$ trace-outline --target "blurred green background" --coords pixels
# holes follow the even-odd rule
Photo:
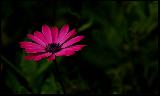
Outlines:
[[[52,62],[49,62],[45,59],[40,62],[28,61],[24,60],[24,56],[27,55],[19,46],[18,42],[25,40],[28,33],[32,33],[36,30],[41,31],[42,24],[47,24],[50,26],[57,26],[60,28],[67,23],[70,25],[70,29],[76,28],[78,35],[85,35],[85,39],[80,43],[89,45],[74,55],[69,57],[59,57],[58,60],[65,88],[67,94],[129,94],[127,93],[136,94],[158,94],[158,47],[158,1],[121,1],[93,0],[78,1],[74,0],[68,0],[64,1],[58,0],[32,1],[22,0],[24,1],[3,0],[1,3],[1,58],[1,74],[2,72],[1,81],[1,93],[10,94],[29,94],[33,93],[48,94],[52,93],[55,94],[63,94],[60,84],[57,81],[56,76],[50,74],[49,70],[51,70]]]

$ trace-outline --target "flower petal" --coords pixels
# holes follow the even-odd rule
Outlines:
[[[42,54],[37,56],[33,58],[35,61],[38,61],[44,58],[49,57],[52,53],[47,52],[47,53]]]
[[[23,58],[26,60],[31,60],[36,56],[30,55],[26,56]]]
[[[67,24],[65,25],[61,28],[58,39],[58,43],[59,42],[64,39],[64,36],[68,33],[69,29],[69,25]]]
[[[55,53],[57,57],[58,56],[69,56],[74,54],[75,52],[76,51],[66,50],[68,49],[64,49],[59,52]]]
[[[47,52],[47,53],[36,54],[25,56],[25,59],[28,60],[33,60],[38,61],[44,58],[49,57],[52,53]]]
[[[68,41],[62,45],[62,48],[65,48],[77,42],[78,42],[84,38],[84,36],[77,36],[73,38]]]
[[[55,59],[55,54],[52,54],[48,59],[48,61],[51,61]]]
[[[52,41],[53,43],[57,43],[58,39],[58,28],[57,27],[53,27],[51,28],[52,36]]]
[[[40,32],[36,31],[35,30],[34,35],[39,38],[47,45],[48,43],[45,38],[43,34]]]
[[[42,32],[45,38],[48,43],[52,43],[52,37],[50,28],[45,24],[42,26]]]
[[[36,49],[28,48],[24,50],[28,53],[34,53],[43,52],[47,51],[44,49]]]
[[[71,31],[66,34],[68,35],[65,35],[64,39],[62,39],[59,43],[59,44],[63,44],[65,41],[71,37],[75,36],[76,34],[76,30],[74,29],[72,30]]]
[[[28,34],[27,37],[37,43],[43,46],[46,46],[46,44],[39,38],[31,34]]]
[[[19,42],[21,48],[45,48],[40,45],[32,42],[28,42],[24,41],[25,42]]]
[[[30,53],[29,55],[24,57],[25,60],[31,60],[36,56],[43,54],[45,53]]]
[[[74,54],[76,52],[74,51],[79,51],[80,50],[85,46],[87,45],[73,45],[75,46],[71,46],[67,48],[65,48],[60,51],[56,53],[55,52],[56,56],[69,56]]]

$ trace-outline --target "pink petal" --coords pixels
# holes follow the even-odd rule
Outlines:
[[[28,48],[24,50],[28,53],[33,53],[44,52],[47,50],[43,49],[35,49],[29,48],[31,49]]]
[[[79,51],[80,50],[85,46],[87,45],[73,45],[75,46],[71,46],[67,48],[65,48],[60,51],[56,53],[55,52],[56,56],[69,56],[74,54],[76,52],[74,51]]]
[[[33,40],[35,42],[43,46],[46,46],[46,44],[39,38],[33,35],[29,34],[27,36],[28,38]]]
[[[68,33],[69,29],[69,25],[67,24],[65,25],[61,28],[58,39],[58,42],[62,41],[60,40],[63,40],[64,36]]]
[[[65,48],[77,42],[78,42],[84,38],[84,36],[77,36],[73,38],[68,41],[62,45],[62,48]]]
[[[27,60],[31,60],[36,56],[29,55],[27,56],[25,56],[24,59]]]
[[[53,43],[57,43],[58,35],[58,28],[56,27],[52,27],[51,29],[52,35],[52,39]]]
[[[55,59],[55,54],[52,54],[48,59],[48,61],[51,61]]]
[[[48,43],[52,43],[52,37],[50,28],[46,25],[46,24],[42,26],[42,32],[45,38]]]
[[[61,50],[61,51],[56,53],[56,56],[69,56],[74,54],[75,52],[76,51],[66,50],[65,49]]]
[[[27,42],[23,41],[25,42],[19,42],[21,48],[45,48],[40,45],[32,42]]]
[[[31,60],[36,56],[43,54],[44,53],[30,53],[30,55],[24,57],[25,60]]]
[[[48,57],[53,53],[48,53],[50,52],[46,53],[45,53],[37,56],[33,58],[35,61],[38,61],[44,58]]]
[[[70,31],[70,33],[69,31],[67,35],[65,35],[64,39],[62,39],[59,43],[59,44],[63,44],[65,41],[71,37],[75,36],[76,34],[76,30],[74,29]]]
[[[47,52],[49,53],[45,53],[34,55],[25,56],[25,59],[28,60],[33,60],[38,61],[44,58],[48,57],[53,53],[51,53]]]
[[[39,38],[47,45],[48,43],[45,38],[43,34],[40,32],[36,31],[35,30],[34,35]]]

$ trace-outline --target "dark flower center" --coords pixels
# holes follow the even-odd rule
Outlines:
[[[47,53],[48,52],[52,52],[53,53],[57,52],[61,50],[61,46],[60,48],[59,44],[57,44],[51,43],[53,44],[48,44],[46,48]]]

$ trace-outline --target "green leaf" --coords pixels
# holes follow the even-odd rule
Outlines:
[[[44,71],[45,71],[51,67],[53,67],[50,65],[54,62],[48,62],[41,64],[40,68],[37,69],[36,74],[36,75],[40,75],[44,73]]]
[[[42,94],[57,94],[59,92],[61,95],[63,93],[59,84],[59,83],[56,82],[53,75],[52,74],[48,77],[50,78],[47,78],[47,79],[42,87],[41,95]]]
[[[116,30],[116,27],[112,26],[110,26],[107,31],[106,34],[106,38],[108,43],[111,47],[115,49],[116,48],[122,43],[122,38],[123,36],[120,31]]]
[[[4,57],[1,55],[1,57],[4,63],[6,64],[7,68],[8,68],[12,71],[14,75],[21,85],[25,87],[28,91],[32,93],[33,91],[29,85],[28,82],[21,71],[18,69]]]
[[[92,26],[93,23],[91,19],[90,21],[89,21],[81,26],[78,30],[78,32],[84,31],[85,30]]]
[[[26,88],[22,86],[17,79],[17,77],[15,77],[15,75],[11,72],[8,70],[7,69],[6,79],[6,83],[9,88],[13,90],[12,91],[16,94],[29,94],[29,92],[25,89]]]

